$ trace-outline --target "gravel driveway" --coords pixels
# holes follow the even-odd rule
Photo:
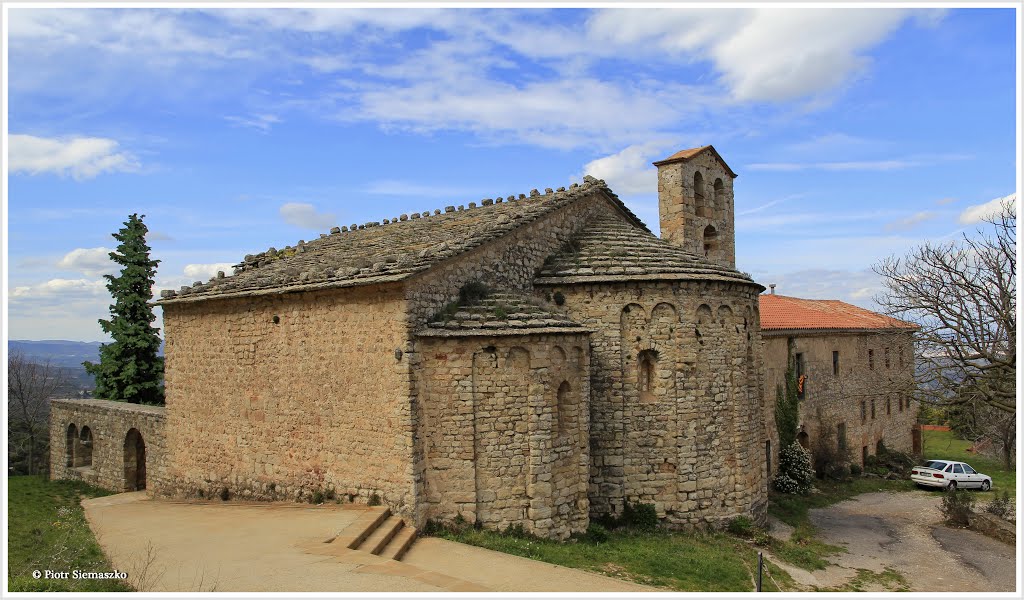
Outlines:
[[[818,581],[805,580],[800,583],[822,587],[835,587],[856,574],[855,569],[868,569],[878,573],[890,568],[902,573],[912,591],[968,592],[1015,592],[1016,551],[1014,547],[972,531],[944,527],[939,509],[941,492],[914,491],[899,493],[884,492],[864,494],[829,507],[810,510],[810,519],[822,541],[847,548],[848,552],[832,556],[828,559],[839,566],[810,574]]]

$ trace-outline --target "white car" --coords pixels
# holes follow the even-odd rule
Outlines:
[[[936,487],[948,490],[971,488],[977,488],[987,492],[992,486],[992,480],[990,476],[977,472],[969,464],[962,462],[942,460],[930,460],[923,466],[914,466],[911,472],[911,480],[919,486]]]

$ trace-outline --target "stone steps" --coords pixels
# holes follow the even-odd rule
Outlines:
[[[368,552],[375,555],[380,555],[381,552],[404,525],[402,519],[396,516],[390,516],[381,524],[376,529],[357,549]]]
[[[397,561],[401,559],[415,541],[417,537],[417,529],[410,527],[403,527],[383,550],[380,554],[382,557]]]
[[[372,507],[342,531],[324,542],[340,545],[350,549],[366,552],[393,560],[400,560],[415,541],[417,534],[416,528],[405,527],[402,519],[391,514],[390,509],[383,507]]]

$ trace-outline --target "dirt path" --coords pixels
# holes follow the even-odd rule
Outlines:
[[[846,548],[848,552],[831,556],[829,560],[838,564],[823,571],[791,573],[798,582],[808,587],[829,588],[839,587],[857,575],[857,569],[866,569],[879,574],[889,567],[903,575],[911,591],[982,592],[1015,591],[1016,548],[972,531],[947,528],[941,524],[940,493],[921,491],[899,493],[868,493],[826,508],[810,510],[810,518],[822,541]]]

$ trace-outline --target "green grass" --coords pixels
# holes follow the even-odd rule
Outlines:
[[[815,589],[815,591],[843,592],[886,591],[904,592],[910,590],[909,584],[901,573],[891,568],[887,568],[880,573],[874,572],[867,569],[857,569],[857,575],[838,588]]]
[[[435,531],[434,535],[455,541],[563,566],[596,572],[608,576],[675,591],[752,591],[757,567],[757,548],[748,542],[724,533],[691,533],[659,532],[647,533],[625,530],[610,531],[607,541],[599,543],[581,540],[561,542],[462,527],[457,529],[451,528]],[[775,582],[787,589],[793,589],[795,585],[787,573],[766,561],[768,571],[762,580],[765,591],[780,591]]]
[[[133,591],[131,587],[119,580],[57,579],[35,579],[32,575],[33,570],[108,572],[112,570],[86,521],[80,503],[81,498],[105,496],[111,493],[80,482],[70,481],[49,481],[39,476],[8,477],[8,539],[9,591],[47,591],[100,592]]]
[[[987,456],[966,452],[973,442],[958,439],[952,432],[928,430],[922,432],[923,450],[924,460],[949,460],[965,462],[969,464],[976,470],[992,477],[993,487],[991,492],[971,491],[978,494],[977,500],[983,504],[994,499],[996,492],[1008,491],[1012,499],[1016,496],[1016,471],[1004,469],[1000,460]]]

